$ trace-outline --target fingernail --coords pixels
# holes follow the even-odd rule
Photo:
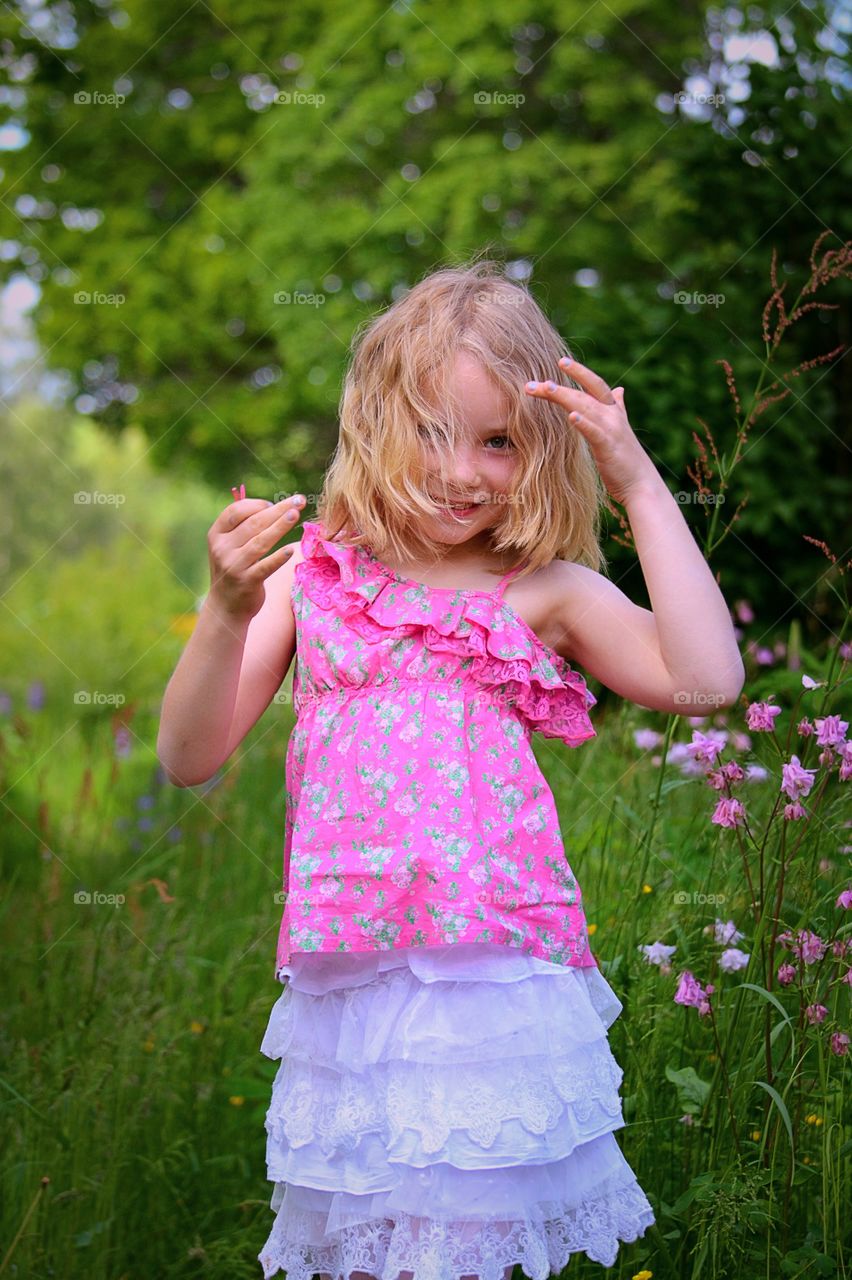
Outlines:
[[[529,381],[526,385],[528,389],[532,389],[533,390],[537,389],[539,385],[537,381]]]
[[[552,381],[548,381],[547,386],[548,391],[556,391],[556,385]]]
[[[572,363],[571,357],[565,356],[560,359],[559,363],[564,367],[566,367]]]

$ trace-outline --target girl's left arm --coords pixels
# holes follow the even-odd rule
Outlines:
[[[562,365],[585,391],[552,383],[527,383],[527,393],[558,403],[569,411],[569,423],[587,439],[607,490],[625,506],[652,607],[652,613],[635,605],[609,580],[581,566],[564,565],[567,646],[579,663],[612,687],[642,704],[686,714],[707,715],[716,707],[735,703],[744,684],[745,673],[727,604],[676,500],[632,430],[625,411],[623,387],[611,391],[603,379],[574,360]]]

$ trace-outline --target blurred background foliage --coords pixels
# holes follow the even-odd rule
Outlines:
[[[673,491],[689,491],[697,419],[708,422],[721,453],[734,447],[734,418],[720,360],[730,361],[745,400],[766,359],[760,325],[774,249],[789,305],[808,276],[811,245],[824,232],[823,250],[840,248],[852,158],[848,148],[848,11],[839,5],[771,3],[742,10],[708,5],[527,3],[457,6],[359,0],[339,8],[313,0],[285,10],[264,0],[230,0],[216,5],[75,3],[60,7],[5,6],[0,14],[5,134],[0,232],[5,277],[24,272],[41,290],[32,318],[46,368],[63,375],[67,404],[118,439],[131,427],[155,470],[215,485],[211,520],[238,482],[253,496],[316,491],[336,441],[336,408],[349,345],[356,327],[434,267],[486,249],[530,286],[579,359],[625,390],[632,424]],[[801,534],[824,538],[840,555],[848,529],[850,361],[838,357],[791,382],[792,394],[756,422],[725,515],[746,498],[740,518],[714,559],[725,589],[753,600],[759,614],[784,619],[827,566]],[[839,309],[813,311],[786,334],[772,376],[849,343],[849,280],[840,279],[825,298]],[[197,535],[191,549],[174,535],[162,572],[172,587],[198,577],[206,562],[202,523],[171,482],[155,485],[145,507],[148,520]],[[57,472],[69,464],[64,441],[51,461],[43,416],[37,429],[10,433],[27,470]],[[99,518],[91,511],[68,529],[67,513],[54,503],[35,524],[56,525],[52,560],[76,554]],[[11,566],[31,562],[39,536],[14,494],[4,520]],[[611,576],[639,602],[648,603],[633,550],[607,539]],[[706,505],[683,507],[696,529],[711,515]]]

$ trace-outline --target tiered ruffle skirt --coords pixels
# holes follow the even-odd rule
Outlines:
[[[299,953],[280,971],[286,986],[272,1010],[260,1052],[280,1060],[266,1119],[268,1177],[275,1184],[271,1204],[276,1216],[259,1258],[265,1279],[285,1270],[289,1280],[470,1280],[508,1280],[515,1263],[533,1280],[560,1272],[577,1251],[607,1267],[615,1262],[620,1241],[635,1241],[655,1221],[652,1209],[613,1135],[624,1123],[618,1089],[624,1076],[608,1045],[607,1031],[623,1007],[599,969],[557,966],[497,944],[454,944],[375,952]]]

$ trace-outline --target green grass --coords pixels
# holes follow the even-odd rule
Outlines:
[[[263,1029],[280,987],[273,981],[284,814],[284,757],[292,712],[275,703],[211,786],[182,790],[158,782],[155,718],[136,715],[128,756],[116,758],[110,718],[94,716],[67,732],[48,706],[0,721],[4,810],[2,927],[9,964],[1,1015],[3,1276],[125,1280],[174,1277],[259,1278],[258,1253],[271,1226],[263,1122],[276,1065],[258,1052]],[[659,791],[660,769],[632,740],[637,726],[666,727],[665,718],[627,706],[596,716],[599,737],[575,750],[536,736],[536,752],[557,799],[568,857],[582,887],[594,952],[626,1008],[609,1032],[613,1051],[624,1069],[622,1149],[656,1210],[657,1227],[621,1250],[613,1277],[736,1277],[844,1275],[844,1188],[850,1186],[849,1057],[828,1052],[828,1029],[848,1029],[849,986],[837,980],[849,959],[813,967],[831,1018],[821,1027],[804,1024],[797,987],[773,989],[778,1008],[759,990],[767,985],[765,942],[753,950],[756,923],[737,834],[709,824],[717,793],[668,762]],[[835,772],[786,877],[779,918],[784,928],[806,925],[826,937],[845,923],[833,900],[844,886],[845,791]],[[744,930],[750,968],[725,975],[714,963],[721,949],[704,930],[718,917]],[[678,975],[686,968],[716,985],[713,1022],[673,1002]],[[739,787],[756,833],[777,797],[778,776]],[[646,962],[637,947],[658,940],[677,946],[669,976]],[[778,846],[769,838],[763,868],[767,904],[777,883]],[[753,749],[778,774],[767,734],[752,734]],[[599,1278],[601,1267],[575,1256],[567,1273]],[[74,902],[80,892],[123,896],[123,902]],[[693,729],[677,720],[673,740],[688,741]],[[759,859],[748,853],[752,882],[759,881]],[[775,1075],[767,1080],[767,1044],[771,1042]],[[743,729],[740,710],[720,715]],[[689,1067],[699,1082],[689,1097]]]

